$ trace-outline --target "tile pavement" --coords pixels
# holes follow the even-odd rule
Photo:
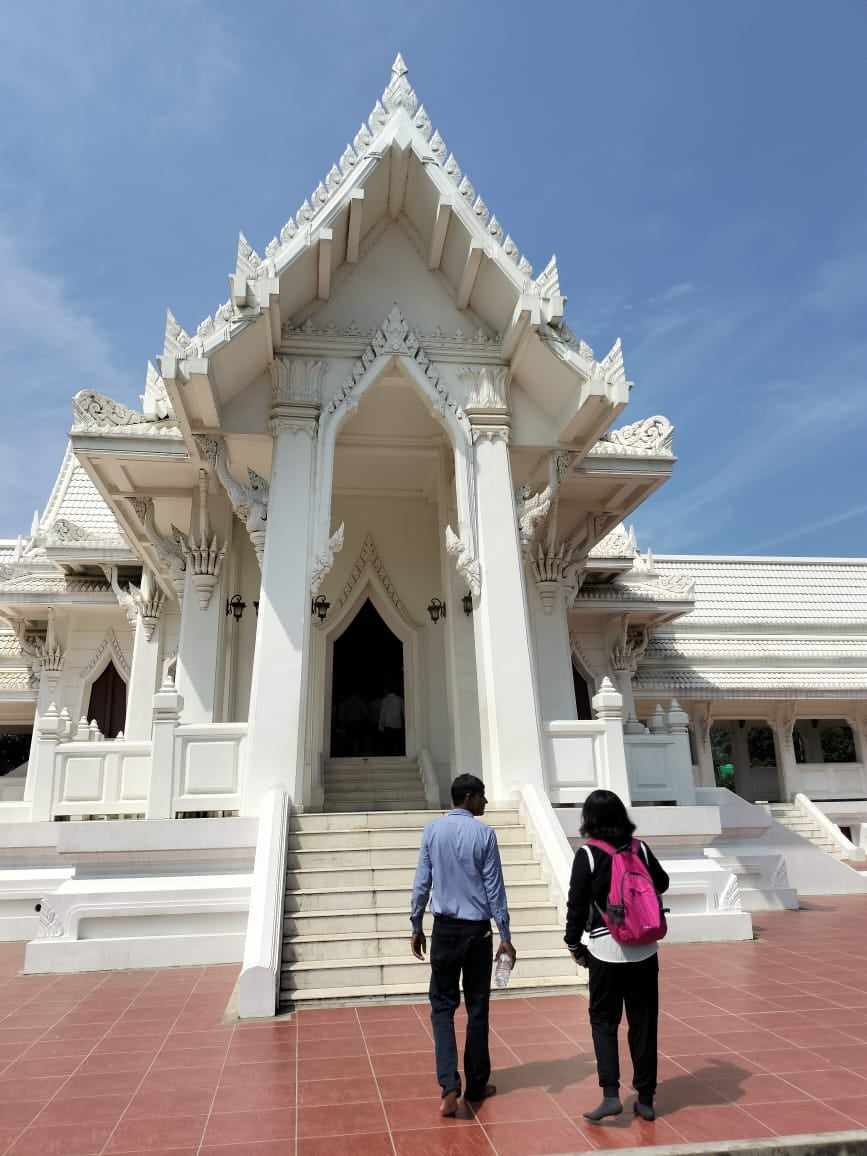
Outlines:
[[[524,1156],[724,1139],[742,1139],[867,1128],[867,898],[812,899],[802,912],[757,915],[758,943],[664,947],[663,958],[659,1119],[653,1126],[633,1120],[629,1097],[623,1118],[594,1129],[580,1115],[598,1096],[585,1001],[575,996],[497,1000],[492,1007],[492,1053],[499,1094],[473,1113],[464,1107],[455,1121],[439,1121],[426,1006],[392,1005],[306,1011],[284,1020],[243,1026],[223,1023],[224,1008],[237,974],[237,966],[20,977],[21,945],[0,943],[0,1152],[5,1156],[338,1156]],[[631,1071],[624,1056],[624,1084]]]

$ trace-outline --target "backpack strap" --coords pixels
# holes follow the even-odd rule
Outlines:
[[[591,874],[595,871],[595,861],[592,849],[586,843],[583,845],[583,849],[586,853],[590,864]]]

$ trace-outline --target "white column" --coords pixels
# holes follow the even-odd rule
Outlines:
[[[677,796],[676,800],[679,805],[695,805],[695,787],[692,770],[692,759],[688,729],[689,718],[676,699],[673,699],[666,715],[668,730],[674,740],[674,766],[677,784]]]
[[[476,486],[478,521],[478,558],[481,570],[481,593],[473,616],[480,712],[483,770],[490,798],[504,801],[527,783],[545,789],[538,703],[531,648],[531,641],[508,446],[508,426],[502,418],[491,421],[491,415],[467,410],[474,427]]]
[[[286,790],[295,806],[303,805],[303,794],[306,686],[311,622],[310,549],[314,503],[315,438],[317,433],[318,403],[275,403],[271,425],[274,441],[268,515],[250,701],[243,808],[244,815],[256,815],[263,792],[276,787]]]
[[[448,697],[452,777],[464,772],[482,774],[482,767],[473,626],[463,608],[463,599],[468,591],[466,581],[457,572],[448,553],[441,549],[441,573],[448,613],[444,623],[447,691]],[[456,507],[450,503],[446,490],[445,471],[441,468],[439,474],[439,520],[441,526],[460,523]]]
[[[185,552],[186,571],[177,660],[176,685],[184,700],[183,722],[188,723],[202,723],[219,721],[221,653],[225,607],[220,580],[225,550],[227,524],[230,520],[224,496],[217,495],[214,503],[218,516],[213,520],[219,524],[214,527],[208,513],[207,474],[203,470],[197,506],[191,519],[191,532]],[[206,545],[217,541],[216,561]],[[198,537],[194,540],[192,527],[198,522]]]
[[[778,720],[770,722],[773,730],[781,795],[783,801],[791,801],[797,792],[798,771],[795,757],[792,731],[797,715],[793,712],[783,714]]]
[[[701,703],[693,706],[691,719],[698,761],[696,786],[712,788],[716,786],[716,782],[712,748],[710,734],[713,721],[711,716],[709,703]]]
[[[141,589],[142,603],[137,609],[133,650],[128,688],[124,734],[127,739],[148,740],[151,736],[153,697],[157,687],[159,660],[161,641],[161,623],[160,612],[162,600],[152,574],[146,567],[143,571]],[[144,609],[156,610],[155,614],[142,613]]]
[[[729,726],[729,732],[731,737],[732,759],[735,769],[735,783],[738,794],[747,797],[753,793],[751,789],[751,764],[748,739],[748,728],[751,720],[745,720],[745,725],[741,726],[739,721],[730,721]],[[780,757],[778,748],[777,757]]]
[[[571,648],[569,639],[567,591],[559,581],[536,583],[536,590],[530,592],[535,642],[536,666],[539,684],[541,712],[544,720],[577,720]]]

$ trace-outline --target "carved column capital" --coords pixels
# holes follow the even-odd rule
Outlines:
[[[271,366],[272,384],[272,405],[276,406],[301,402],[319,407],[322,399],[322,391],[327,365],[326,360],[281,356],[276,357]]]
[[[641,659],[646,651],[651,635],[650,629],[645,625],[630,625],[627,615],[623,615],[618,624],[618,629],[611,648],[611,662],[614,670],[634,674]]]
[[[507,366],[463,366],[457,373],[469,385],[464,411],[470,424],[473,443],[483,440],[509,442],[511,431],[511,414],[509,400],[510,371]]]
[[[529,560],[545,614],[552,614],[557,594],[562,591],[569,605],[573,602],[583,582],[585,563],[583,558],[575,559],[576,546],[574,542],[562,542],[558,545],[544,546],[540,544],[534,549],[529,549],[526,554]]]

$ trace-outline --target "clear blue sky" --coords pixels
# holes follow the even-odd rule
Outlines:
[[[239,228],[261,249],[338,157],[386,83],[395,50],[404,52],[414,86],[462,167],[538,269],[557,251],[571,326],[601,353],[621,334],[633,390],[631,418],[664,412],[676,425],[676,476],[635,518],[642,546],[668,551],[867,554],[867,194],[866,71],[867,7],[861,0],[563,2],[559,4],[423,2],[290,3],[44,1],[6,6],[0,44],[0,535],[27,531],[33,507],[44,505],[63,448],[74,391],[89,386],[136,405],[147,359],[160,352],[166,305],[190,329],[225,298]]]

